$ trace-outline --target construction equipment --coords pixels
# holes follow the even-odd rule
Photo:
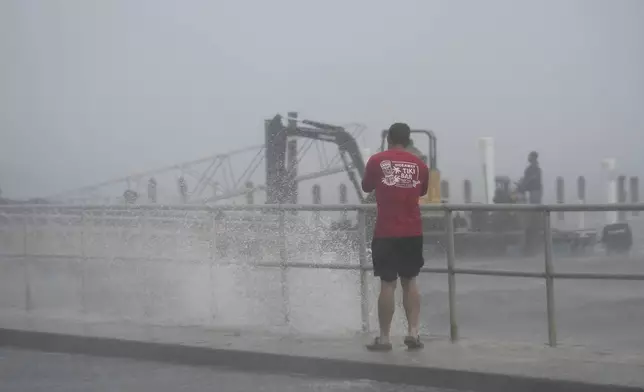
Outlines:
[[[355,189],[358,200],[362,203],[375,203],[375,197],[373,193],[365,196],[362,191],[360,182],[364,176],[365,163],[356,140],[341,127],[320,122],[304,120],[294,124],[291,120],[287,126],[283,125],[281,116],[277,116],[267,122],[266,132],[267,170],[267,203],[288,203],[292,198],[288,193],[295,188],[289,181],[294,177],[288,172],[297,168],[286,168],[288,138],[303,138],[326,141],[337,145],[341,159],[350,181]],[[427,137],[427,152],[415,149],[417,155],[427,163],[429,170],[428,190],[427,194],[419,199],[419,204],[434,204],[444,202],[441,197],[441,174],[438,166],[437,151],[437,138],[431,130],[413,129],[411,135],[419,135]],[[443,236],[445,228],[444,214],[440,211],[428,212],[423,212],[423,230],[427,239],[431,241]],[[457,214],[454,218],[455,228],[460,229],[467,229],[467,220]],[[381,134],[380,152],[385,149],[388,131],[384,129]],[[375,212],[373,216],[368,216],[368,225],[375,217]]]
[[[288,126],[283,126],[281,115],[277,115],[266,123],[266,166],[267,174],[266,181],[267,203],[272,204],[285,204],[296,200],[297,190],[294,180],[298,162],[293,155],[288,151],[289,139],[302,138],[329,142],[335,144],[338,148],[340,158],[351,183],[356,191],[358,199],[362,204],[366,200],[361,187],[361,181],[364,175],[365,165],[363,158],[355,138],[342,127],[336,126],[315,121],[305,120],[298,122],[306,126],[300,126],[296,120],[290,120]]]
[[[364,176],[365,163],[355,138],[342,127],[314,121],[297,121],[290,119],[287,126],[283,125],[279,115],[266,122],[267,203],[276,204],[288,203],[296,200],[292,192],[298,187],[292,183],[297,169],[289,155],[288,138],[303,138],[326,141],[337,145],[340,157],[350,181],[355,189],[358,200],[362,203],[375,203],[375,194],[364,195],[360,183]],[[520,213],[502,211],[494,213],[482,212],[478,214],[455,214],[454,219],[456,252],[480,254],[484,252],[495,254],[503,254],[509,246],[521,245],[525,237],[523,219]],[[413,135],[425,135],[428,139],[426,155],[418,149],[413,149],[427,164],[430,170],[428,191],[427,195],[419,199],[420,204],[434,204],[444,202],[441,198],[441,174],[438,166],[437,153],[437,138],[431,130],[411,130]],[[445,239],[445,218],[441,211],[423,212],[423,234],[426,245],[441,245]],[[525,201],[517,186],[507,177],[500,176],[495,178],[496,186],[494,203],[521,203]],[[376,212],[367,213],[367,235],[371,236]],[[380,151],[385,149],[388,130],[381,133]],[[333,224],[333,228],[338,232],[347,230],[343,225]]]

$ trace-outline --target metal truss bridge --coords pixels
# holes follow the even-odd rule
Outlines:
[[[50,202],[70,204],[120,204],[135,203],[139,204],[156,203],[163,204],[262,203],[266,201],[266,184],[270,174],[266,163],[269,150],[264,143],[185,162],[176,163],[142,172],[129,174],[114,179],[49,196],[45,199]],[[283,161],[288,160],[287,174],[295,184],[336,174],[346,181],[346,174],[339,174],[351,169],[354,163],[344,163],[340,145],[330,144],[325,138],[306,137],[303,141],[300,137],[288,136],[286,142],[288,146],[283,157]],[[309,121],[297,121],[297,113],[289,112],[287,118],[289,127],[296,127],[314,132],[324,132],[322,129],[343,130],[357,140],[367,128],[360,124],[348,124],[341,127]],[[269,127],[271,121],[282,120],[279,115],[272,120],[265,120],[265,126]]]

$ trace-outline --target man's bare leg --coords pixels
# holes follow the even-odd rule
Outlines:
[[[415,278],[401,278],[401,284],[403,288],[403,304],[406,314],[408,325],[408,334],[404,340],[405,345],[411,350],[423,349],[424,345],[420,339],[419,334],[420,297],[417,283]]]
[[[380,333],[380,343],[390,343],[390,331],[395,309],[395,292],[397,284],[396,280],[388,282],[381,280],[381,287],[378,302],[378,314]]]
[[[405,311],[408,324],[408,335],[414,337],[418,337],[419,333],[420,298],[419,289],[418,291],[417,283],[415,278],[401,278],[401,283],[403,291],[403,304]]]

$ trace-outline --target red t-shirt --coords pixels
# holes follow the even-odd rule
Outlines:
[[[362,183],[363,191],[368,192],[375,191],[377,207],[377,218],[374,237],[378,238],[387,237],[413,237],[422,235],[422,225],[419,204],[419,198],[427,193],[429,170],[426,164],[422,160],[411,153],[401,149],[391,149],[373,155],[367,162]]]

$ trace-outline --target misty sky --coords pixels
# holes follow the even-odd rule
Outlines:
[[[572,181],[582,173],[599,182],[600,159],[609,156],[617,157],[621,173],[644,176],[644,1],[598,0],[488,0],[484,1],[284,0],[227,1],[203,0],[0,0],[0,185],[6,197],[41,196],[142,170],[175,163],[262,142],[264,118],[293,109],[304,117],[337,123],[362,122],[369,127],[368,147],[377,147],[379,131],[394,121],[407,121],[412,127],[433,129],[438,137],[441,170],[447,178],[480,177],[476,144],[478,136],[495,136],[498,171],[518,178],[530,149],[539,150],[548,186],[556,173]]]

